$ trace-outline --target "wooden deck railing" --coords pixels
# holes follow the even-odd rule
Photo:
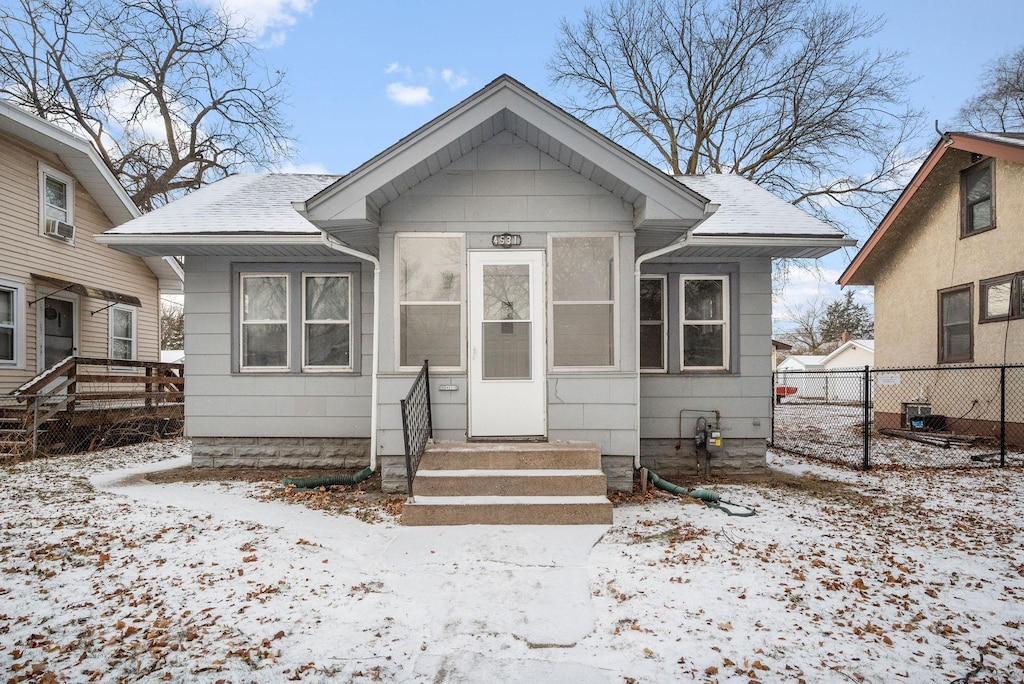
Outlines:
[[[34,454],[39,451],[41,430],[45,426],[52,430],[56,421],[60,420],[66,430],[88,425],[107,426],[131,416],[137,419],[156,418],[181,418],[185,379],[183,364],[98,358],[68,357],[21,386],[7,397],[2,408],[4,443],[12,447],[21,442],[24,448]],[[10,447],[9,453],[18,450]]]

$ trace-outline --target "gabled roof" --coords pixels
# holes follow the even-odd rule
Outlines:
[[[90,142],[0,99],[0,129],[16,137],[57,155],[64,165],[91,196],[114,225],[122,224],[142,215],[123,187],[103,161]],[[183,274],[177,263],[161,258],[145,259],[149,268],[159,280],[161,289],[181,291]]]
[[[857,276],[862,267],[873,260],[872,254],[880,243],[884,242],[892,226],[949,149],[960,150],[1024,164],[1024,133],[966,132],[950,132],[942,136],[901,194],[838,280],[838,284],[842,286],[853,284],[872,285],[874,279]]]
[[[671,224],[683,229],[702,218],[707,200],[687,187],[674,183],[668,175],[603,135],[509,76],[503,75],[371,159],[296,208],[327,231],[342,237],[344,232],[379,226],[379,210],[387,203],[503,131],[508,131],[625,201],[637,207],[636,226]]]
[[[797,365],[805,369],[820,366],[826,357],[825,355],[791,355],[779,363],[777,367],[781,368],[784,364]]]
[[[101,242],[133,254],[227,254],[298,255],[324,252],[320,230],[356,249],[376,252],[381,209],[407,191],[500,134],[511,135],[603,188],[633,207],[638,253],[669,246],[684,236],[689,240],[679,254],[716,257],[761,256],[818,257],[850,243],[841,232],[742,178],[734,176],[690,176],[674,179],[508,76],[502,76],[344,176],[297,176],[282,174],[236,177],[207,186],[103,236]]]
[[[849,340],[838,347],[821,360],[821,365],[826,365],[849,349],[854,348],[859,348],[874,354],[874,339],[856,339],[854,340]]]

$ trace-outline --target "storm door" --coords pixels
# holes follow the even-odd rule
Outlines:
[[[67,357],[77,355],[77,301],[70,298],[49,296],[35,305],[39,307],[39,336],[40,342],[38,358],[38,371],[43,371]]]
[[[544,436],[546,432],[544,293],[544,253],[537,251],[512,251],[508,252],[469,252],[470,347],[469,432],[471,437],[509,437]]]

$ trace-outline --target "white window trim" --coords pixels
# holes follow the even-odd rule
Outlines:
[[[704,371],[728,371],[731,356],[730,303],[729,275],[679,274],[679,284],[678,305],[679,313],[679,364],[681,372]],[[686,324],[694,325],[717,324],[723,325],[723,365],[715,366],[688,366],[684,364],[685,344],[683,329]],[[722,295],[723,303],[723,319],[701,319],[689,320],[685,319],[685,284],[686,280],[715,280],[723,283]]]
[[[302,371],[312,373],[349,371],[353,370],[353,357],[355,351],[353,347],[352,302],[353,279],[351,273],[308,273],[304,272],[301,274],[302,302],[301,317]],[[306,326],[309,322],[323,324],[348,325],[349,357],[349,364],[342,366],[312,366],[307,363]],[[307,279],[317,277],[343,278],[348,280],[348,306],[349,318],[344,320],[337,319],[307,319],[306,315],[307,311],[306,301],[307,291],[306,283]]]
[[[466,237],[464,233],[438,232],[402,232],[395,234],[393,272],[394,270],[394,294],[395,308],[393,314],[395,367],[400,371],[418,371],[422,366],[401,366],[401,311],[403,305],[447,305],[460,307],[460,345],[460,366],[431,366],[432,370],[453,372],[457,371],[462,372],[466,371],[467,309],[466,305],[467,295]],[[401,300],[399,296],[400,290],[400,259],[401,239],[406,238],[432,238],[458,238],[460,242],[460,296],[458,302],[446,301]]]
[[[661,349],[662,351],[661,368],[641,368],[641,373],[664,374],[668,372],[668,329],[669,325],[668,316],[668,280],[666,275],[641,275],[640,280],[659,280],[662,284],[661,310],[662,344]],[[638,309],[637,319],[639,328],[643,328],[643,322],[640,318]],[[637,340],[639,346],[640,340],[639,334]]]
[[[25,368],[26,346],[25,295],[25,284],[4,279],[0,279],[0,288],[12,292],[12,323],[14,332],[12,342],[14,346],[13,360],[6,360],[0,359],[0,368],[21,369]]]
[[[615,232],[562,232],[554,234],[550,232],[547,237],[547,315],[549,323],[547,333],[548,359],[549,372],[562,373],[612,372],[620,369],[620,335],[619,302],[620,289],[619,276],[619,234]],[[553,246],[555,240],[566,238],[608,238],[613,238],[613,281],[612,286],[613,296],[612,300],[562,301],[558,305],[589,304],[611,304],[613,321],[612,341],[613,347],[613,364],[605,366],[556,366],[554,362],[554,328],[555,322],[554,311],[556,304],[553,291],[553,271],[554,267]]]
[[[115,338],[113,328],[113,311],[117,310],[126,311],[131,314],[131,332],[132,354],[129,359],[116,359],[119,360],[138,360],[138,339],[137,330],[138,312],[137,307],[129,305],[120,304],[116,304],[108,309],[108,358],[114,359],[113,352],[113,343]],[[116,338],[119,339],[128,339],[126,338]]]
[[[46,179],[51,178],[66,185],[67,209],[67,223],[74,225],[75,193],[75,181],[73,177],[43,164],[39,164],[39,235],[73,246],[75,242],[74,238],[68,241],[46,235],[45,231],[46,217]]]
[[[238,289],[238,355],[240,372],[291,372],[291,338],[292,334],[291,317],[291,275],[286,272],[239,272]],[[245,320],[244,296],[245,292],[244,282],[246,278],[266,278],[269,277],[279,277],[284,279],[286,287],[285,296],[286,308],[284,322],[286,329],[286,351],[285,358],[286,362],[284,366],[246,366],[244,351],[244,327],[247,323],[252,324],[281,324],[281,320]]]

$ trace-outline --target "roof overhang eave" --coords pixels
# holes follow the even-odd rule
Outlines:
[[[153,247],[166,246],[166,256],[176,256],[183,253],[182,249],[191,246],[213,246],[222,245],[232,247],[251,245],[270,246],[306,246],[321,245],[321,231],[300,234],[223,234],[208,233],[204,234],[186,233],[179,234],[169,233],[152,234],[106,233],[96,236],[96,242],[133,255],[132,247],[144,248],[145,254],[150,254]]]
[[[857,241],[849,238],[825,236],[798,236],[714,235],[691,235],[673,255],[682,256],[709,250],[715,250],[717,254],[727,256],[729,251],[733,251],[737,256],[755,256],[777,258],[820,258],[838,249],[857,245]]]

